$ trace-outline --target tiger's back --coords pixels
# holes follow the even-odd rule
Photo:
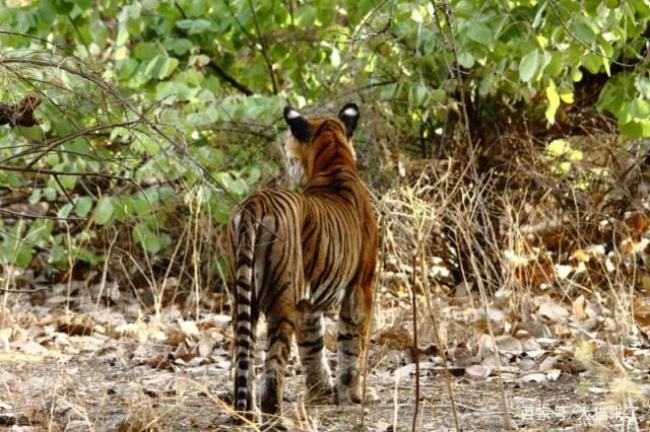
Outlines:
[[[251,413],[255,408],[251,351],[254,346],[254,327],[260,312],[267,316],[267,349],[262,382],[261,409],[266,414],[278,414],[281,408],[284,368],[289,357],[291,337],[296,334],[309,397],[315,400],[335,390],[339,403],[360,402],[359,358],[366,349],[365,343],[372,303],[372,281],[375,269],[377,249],[377,228],[367,193],[358,176],[353,149],[349,141],[358,120],[358,107],[349,103],[341,111],[338,118],[305,119],[289,106],[284,112],[291,134],[286,147],[289,173],[304,187],[303,194],[280,189],[266,190],[253,195],[239,206],[232,217],[230,227],[231,261],[235,282],[232,290],[235,333],[235,410]],[[339,306],[337,349],[338,360],[336,388],[332,385],[329,367],[324,352],[322,312],[334,306]]]

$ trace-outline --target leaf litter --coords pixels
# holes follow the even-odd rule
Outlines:
[[[500,256],[505,275],[516,283],[503,286],[484,301],[477,299],[477,289],[468,281],[451,286],[451,269],[435,253],[416,261],[416,267],[397,250],[385,257],[371,339],[365,407],[340,407],[333,404],[305,406],[302,370],[294,349],[287,370],[284,410],[294,430],[344,431],[355,430],[378,431],[409,430],[413,416],[415,374],[419,371],[420,393],[418,431],[450,430],[454,428],[446,379],[450,380],[455,406],[464,430],[497,430],[503,426],[503,403],[499,396],[503,387],[511,427],[520,430],[607,430],[613,428],[650,429],[650,316],[649,227],[644,217],[632,216],[625,220],[633,234],[619,242],[619,254],[606,253],[600,245],[592,245],[553,255],[543,248],[507,249]],[[230,422],[230,318],[226,311],[202,306],[198,319],[180,304],[170,302],[157,310],[109,280],[102,288],[79,280],[47,286],[48,296],[38,294],[10,296],[0,314],[0,431],[115,431],[240,430]],[[432,290],[433,305],[417,295],[419,347],[413,347],[410,294]],[[330,363],[335,367],[336,325],[329,317],[325,338]],[[628,272],[639,282],[636,289],[616,285],[615,272]],[[396,243],[411,244],[398,238],[411,230],[402,223],[388,228]],[[24,285],[37,286],[28,271],[18,273]],[[421,267],[430,269],[426,279],[412,277]],[[425,201],[407,204],[414,208],[429,206]],[[262,368],[261,353],[255,358],[255,368]],[[608,286],[611,294],[593,287]]]

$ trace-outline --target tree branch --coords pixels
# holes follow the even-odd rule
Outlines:
[[[274,70],[273,69],[273,63],[268,55],[265,41],[262,36],[258,21],[256,12],[252,2],[248,0],[248,4],[251,11],[255,27],[258,42],[260,46],[260,51],[267,65],[273,89],[273,93],[277,95],[278,93],[278,85]]]
[[[231,76],[219,65],[211,58],[207,66],[214,72],[222,78],[222,79],[245,95],[249,96],[255,94],[251,89],[237,81],[236,79]]]

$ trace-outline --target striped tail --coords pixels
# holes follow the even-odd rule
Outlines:
[[[252,361],[251,354],[255,343],[254,326],[256,313],[253,312],[253,271],[254,249],[256,239],[257,223],[255,216],[249,211],[242,211],[239,225],[236,229],[236,253],[235,257],[236,275],[234,292],[235,302],[233,313],[235,327],[234,331],[236,344],[235,356],[234,407],[236,411],[245,412],[251,412],[255,410],[251,379]]]

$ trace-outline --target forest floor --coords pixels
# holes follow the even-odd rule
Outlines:
[[[227,402],[230,386],[228,344],[230,329],[227,315],[202,310],[195,321],[173,304],[150,315],[133,299],[108,307],[98,305],[87,293],[93,291],[81,282],[51,286],[46,299],[35,294],[7,294],[0,322],[0,431],[115,431],[254,430],[231,424]],[[420,399],[416,431],[456,430],[448,388],[450,384],[458,423],[464,431],[502,431],[506,416],[512,430],[538,431],[555,430],[650,430],[650,347],[642,333],[620,326],[607,311],[583,299],[566,305],[544,294],[530,297],[533,313],[516,328],[503,328],[509,304],[498,292],[487,307],[471,308],[472,299],[435,297],[436,320],[445,343],[448,376],[436,346],[425,302],[419,305],[419,339]],[[361,406],[304,406],[301,372],[294,348],[285,390],[284,413],[292,431],[374,431],[411,430],[415,408],[416,379],[411,336],[412,316],[407,303],[383,293],[375,317],[370,356],[365,414]],[[334,326],[330,320],[325,344],[331,350],[335,343]],[[486,333],[487,313],[494,339]]]

